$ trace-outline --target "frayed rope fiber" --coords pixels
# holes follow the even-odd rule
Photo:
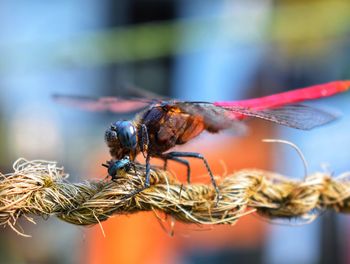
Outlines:
[[[151,169],[151,187],[131,197],[127,195],[143,186],[145,168],[141,165],[136,165],[136,172],[133,168],[115,181],[106,180],[88,181],[80,183],[69,183],[63,168],[58,166],[55,162],[41,161],[28,161],[20,158],[13,166],[14,172],[7,174],[0,174],[0,225],[9,226],[21,234],[17,227],[17,219],[22,216],[31,221],[30,215],[37,215],[45,217],[53,215],[64,221],[78,225],[93,225],[105,220],[114,215],[135,213],[141,211],[159,210],[185,223],[210,224],[234,224],[240,217],[255,212],[267,218],[285,218],[310,216],[316,211],[330,209],[346,213],[350,212],[350,173],[345,173],[333,179],[328,173],[315,173],[309,176],[303,181],[296,181],[276,173],[260,170],[241,170],[222,178],[217,178],[219,187],[222,197],[217,204],[215,192],[211,184],[182,184],[178,181],[168,172],[157,169]]]

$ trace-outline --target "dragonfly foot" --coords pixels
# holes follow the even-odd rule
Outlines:
[[[138,194],[146,189],[148,189],[150,186],[150,184],[145,183],[143,187],[139,189],[137,189],[124,196],[123,200],[129,199],[130,198]]]
[[[215,189],[216,194],[215,201],[215,207],[217,207],[220,200],[224,199],[223,198],[219,190],[217,189]]]

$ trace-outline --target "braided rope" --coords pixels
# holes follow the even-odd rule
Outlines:
[[[17,221],[19,217],[23,216],[31,221],[30,215],[37,215],[45,217],[53,215],[64,221],[78,225],[93,225],[105,220],[114,215],[135,213],[140,211],[159,210],[171,215],[176,219],[186,223],[209,224],[233,224],[242,216],[255,212],[265,217],[272,218],[311,217],[315,211],[330,209],[346,213],[350,212],[350,173],[345,173],[334,178],[326,173],[315,173],[309,176],[303,181],[296,181],[275,173],[261,170],[241,170],[218,180],[218,187],[223,198],[217,203],[216,194],[212,185],[200,184],[192,184],[184,185],[177,181],[169,172],[155,169],[151,171],[151,187],[131,197],[127,197],[130,192],[143,186],[144,167],[137,164],[136,171],[132,170],[119,177],[115,182],[105,180],[93,181],[87,181],[80,183],[69,183],[62,167],[57,166],[56,162],[40,161],[28,161],[20,158],[13,166],[14,172],[5,175],[0,173],[0,225],[12,227],[16,232],[24,235],[18,228]]]

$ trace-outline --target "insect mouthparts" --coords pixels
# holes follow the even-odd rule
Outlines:
[[[115,141],[117,138],[117,132],[113,129],[107,129],[105,133],[105,141],[109,142],[111,141]]]

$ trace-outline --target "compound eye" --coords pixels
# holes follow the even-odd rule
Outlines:
[[[110,127],[111,130],[116,131],[117,131],[119,127],[123,121],[119,121],[112,123]]]
[[[120,141],[123,146],[129,149],[135,149],[137,144],[136,131],[133,125],[131,124],[127,124],[124,126],[119,130],[118,137]]]

